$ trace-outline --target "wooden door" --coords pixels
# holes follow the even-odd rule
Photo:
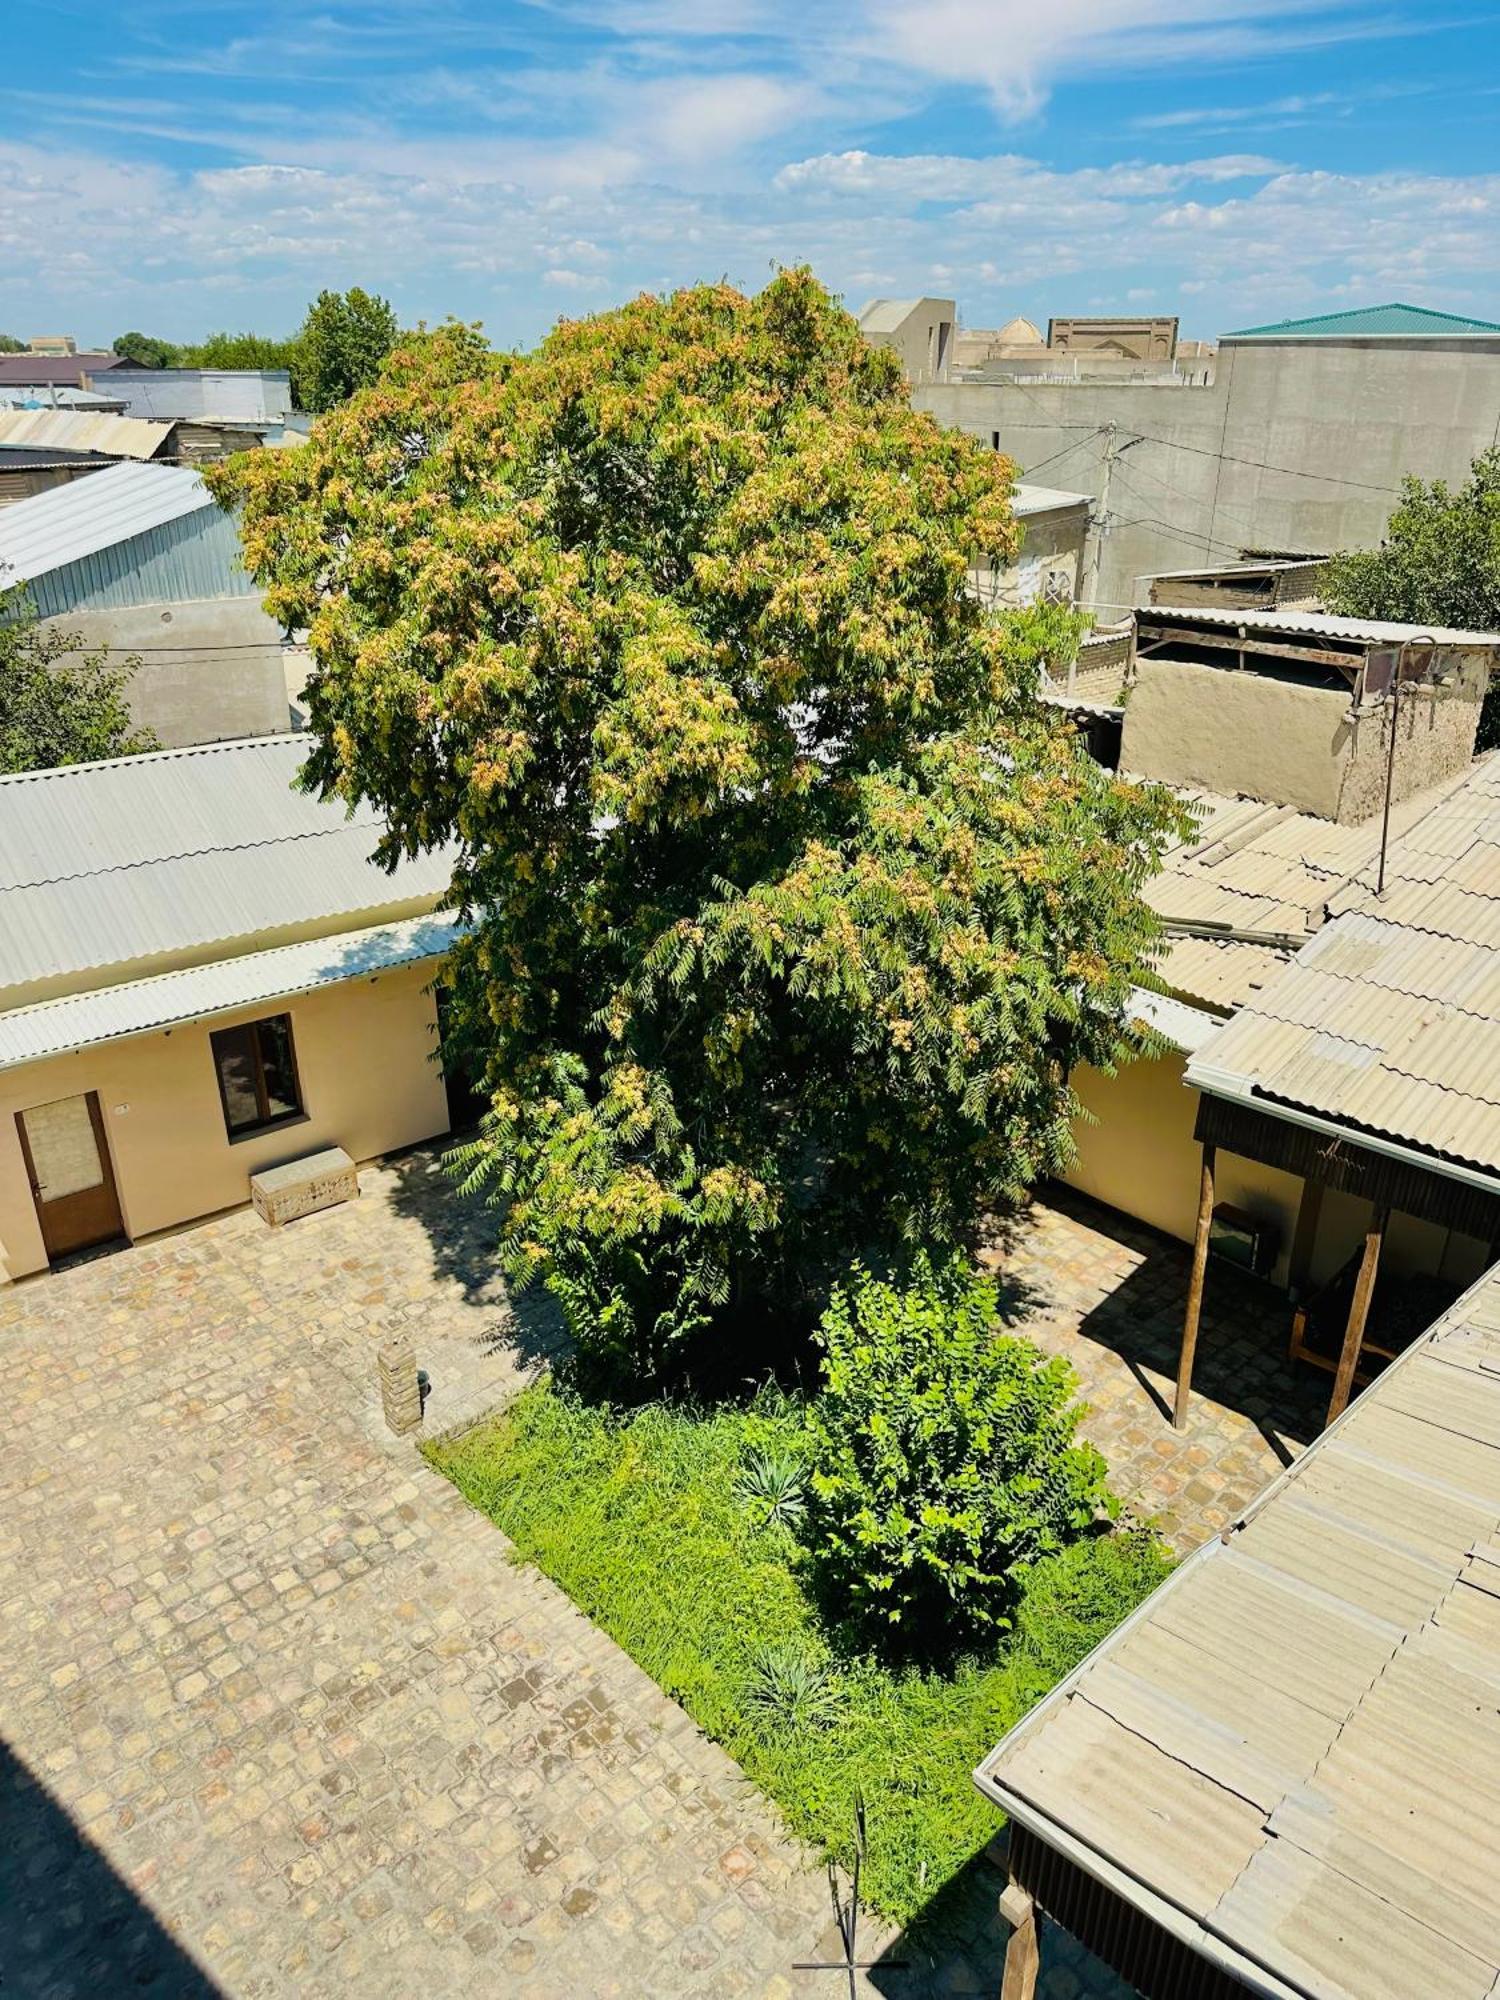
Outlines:
[[[97,1094],[92,1092],[39,1105],[16,1114],[22,1149],[45,1247],[51,1261],[124,1234],[122,1216]]]

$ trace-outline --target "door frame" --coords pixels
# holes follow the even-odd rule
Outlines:
[[[26,1111],[41,1108],[39,1104],[18,1109],[14,1115],[21,1151],[39,1230],[50,1265],[65,1257],[127,1235],[108,1136],[96,1090],[64,1094],[84,1097],[88,1109],[103,1179],[102,1185],[107,1191],[114,1218],[114,1228],[83,1244],[73,1244],[59,1250],[50,1239],[44,1201],[40,1192],[39,1180],[25,1126]],[[46,1098],[43,1103],[61,1101]]]

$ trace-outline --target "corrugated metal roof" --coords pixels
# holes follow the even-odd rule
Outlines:
[[[448,950],[461,930],[455,919],[433,915],[274,948],[0,1013],[0,1070],[69,1051],[304,992],[439,956]]]
[[[90,476],[18,502],[0,512],[0,580],[7,584],[35,579],[194,512],[217,506],[198,473],[188,468],[131,462],[114,465]]]
[[[1219,1025],[1215,1017],[1170,996],[1135,986],[1131,994],[1131,1019],[1150,1028],[1177,1049],[1190,1053],[1202,1045]]]
[[[14,1005],[106,983],[124,966],[231,954],[237,941],[263,942],[296,930],[326,933],[353,916],[405,917],[436,901],[448,886],[452,857],[444,851],[401,864],[391,876],[370,863],[382,822],[370,807],[346,812],[292,787],[307,750],[305,740],[290,736],[169,751],[46,772],[0,777],[0,994]]]
[[[25,353],[0,355],[0,385],[64,385],[81,386],[82,375],[96,376],[123,367],[122,358],[112,353],[78,353],[67,355],[42,355]]]
[[[1500,756],[1473,765],[1460,784],[1394,832],[1387,859],[1385,893],[1374,889],[1378,823],[1362,860],[1328,898],[1332,916],[1284,970],[1255,993],[1189,1064],[1188,1080],[1201,1088],[1258,1095],[1421,1148],[1441,1159],[1500,1173]]]
[[[1391,337],[1449,337],[1471,335],[1500,335],[1500,324],[1393,301],[1379,306],[1344,310],[1238,330],[1220,337],[1225,340],[1237,341],[1261,339]]]
[[[168,422],[144,422],[134,417],[73,410],[22,410],[0,409],[0,447],[74,450],[109,457],[143,461],[154,458],[172,436],[173,425]]]
[[[1152,605],[1136,612],[1138,628],[1164,622],[1200,624],[1263,634],[1341,640],[1361,645],[1394,645],[1410,640],[1431,640],[1439,645],[1459,649],[1500,650],[1500,634],[1429,625],[1363,619],[1295,609],[1264,610],[1242,607]]]
[[[1089,495],[1040,486],[1022,482],[1015,487],[1011,496],[1011,509],[1016,518],[1023,519],[1044,513],[1093,504]]]
[[[1114,1889],[1159,1922],[1170,1904],[1181,1936],[1218,1962],[1233,1960],[1251,1988],[1336,2000],[1489,2000],[1500,1984],[1500,1931],[1493,1890],[1500,1848],[1500,1266],[1493,1270],[1349,1408],[1231,1527],[1185,1562],[1151,1599],[999,1744],[976,1775],[979,1784],[1035,1836],[1081,1864],[1115,1864]]]

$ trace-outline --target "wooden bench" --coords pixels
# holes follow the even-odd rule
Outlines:
[[[358,1197],[359,1190],[354,1162],[342,1148],[333,1147],[252,1175],[250,1185],[253,1207],[268,1225],[274,1227]]]

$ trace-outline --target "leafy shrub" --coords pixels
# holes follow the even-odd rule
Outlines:
[[[806,1501],[806,1469],[801,1459],[790,1450],[765,1447],[749,1451],[735,1486],[735,1497],[752,1511],[762,1525],[793,1527],[803,1518]]]
[[[761,1733],[825,1726],[835,1720],[839,1705],[839,1681],[831,1663],[796,1642],[774,1641],[758,1646],[752,1656],[741,1697],[741,1707]]]
[[[922,1257],[905,1287],[877,1280],[861,1269],[835,1294],[819,1326],[824,1386],[811,1411],[810,1527],[824,1581],[860,1629],[916,1649],[941,1646],[986,1628],[1007,1627],[1027,1569],[1115,1510],[1099,1452],[1074,1440],[1082,1408],[1070,1401],[1075,1378],[1062,1360],[1045,1360],[1029,1342],[997,1332],[995,1288],[957,1261],[938,1268]]]

